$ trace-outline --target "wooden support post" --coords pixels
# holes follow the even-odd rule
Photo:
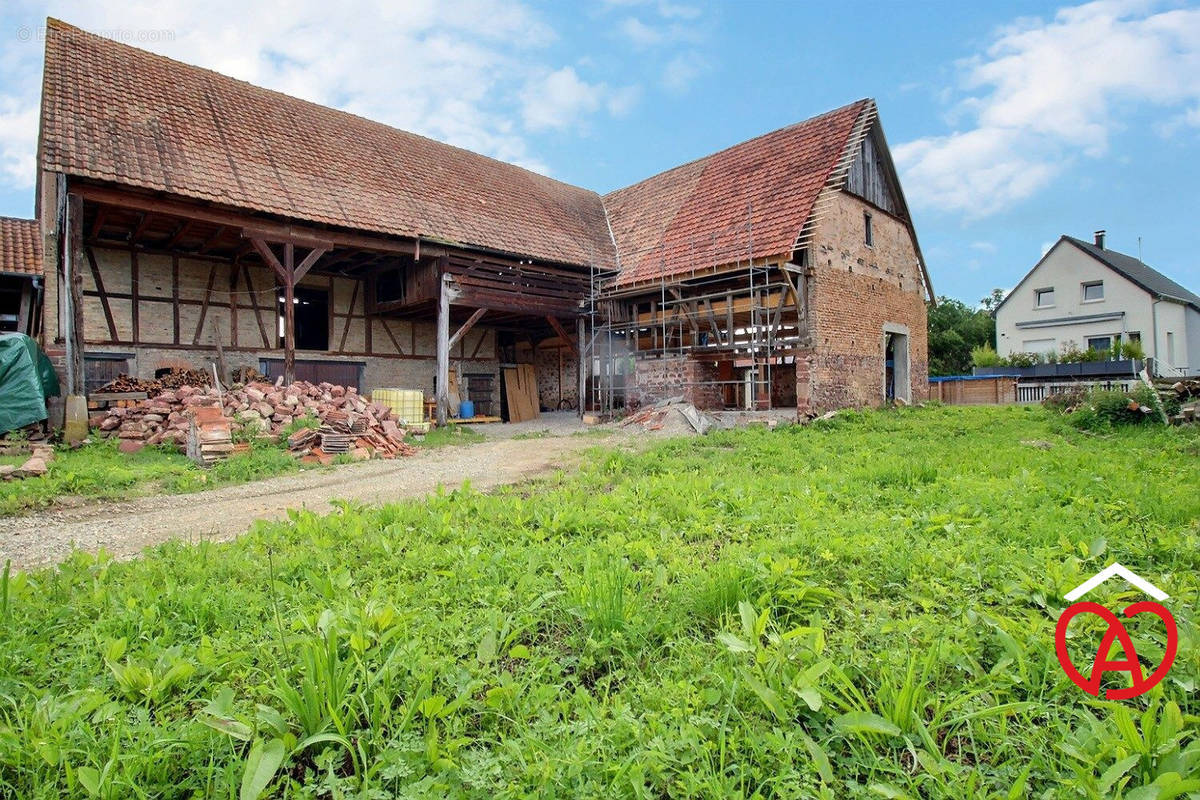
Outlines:
[[[450,344],[449,339],[450,283],[451,277],[439,271],[439,300],[437,324],[436,381],[436,424],[443,427],[447,422],[449,398],[448,393],[449,359]]]
[[[248,235],[248,231],[243,231],[264,262],[275,271],[284,287],[284,383],[292,383],[295,378],[295,351],[294,324],[295,286],[330,247],[320,243],[314,243],[311,250],[298,266],[295,262],[295,241],[283,241],[283,249],[284,257],[281,263],[262,237]]]
[[[289,384],[295,381],[295,349],[294,326],[295,280],[294,245],[288,241],[284,246],[284,259],[283,264],[285,273],[284,282],[285,293],[284,306],[284,383]]]
[[[580,316],[577,320],[577,343],[578,369],[577,400],[578,414],[581,418],[585,412],[586,403],[588,366],[585,342],[585,320]]]
[[[67,327],[65,339],[67,363],[67,395],[84,395],[86,386],[84,363],[84,337],[82,305],[82,269],[85,256],[83,246],[82,227],[83,219],[82,198],[75,194],[68,194],[66,209],[66,238],[67,246],[63,256],[65,289],[67,300],[67,312],[65,322]]]

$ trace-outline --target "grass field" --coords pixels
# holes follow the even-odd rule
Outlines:
[[[1200,791],[1195,610],[1200,591],[1200,438],[1195,431],[1136,428],[1099,436],[1081,432],[1039,408],[929,408],[846,414],[808,427],[742,431],[663,443],[641,453],[599,449],[582,473],[486,496],[462,490],[430,500],[264,524],[233,544],[161,547],[134,563],[77,556],[57,571],[13,576],[0,587],[0,795],[14,797],[704,797],[1170,798]],[[1172,674],[1147,696],[1120,704],[1093,700],[1067,680],[1054,657],[1054,628],[1064,592],[1115,559],[1164,587],[1180,628],[1180,649]],[[1151,625],[1130,626],[1140,653],[1155,661],[1164,637]],[[1076,664],[1090,661],[1101,629],[1087,624],[1076,631]],[[1118,609],[1135,594],[1111,582],[1091,598]]]

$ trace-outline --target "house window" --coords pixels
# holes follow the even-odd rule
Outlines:
[[[1088,337],[1086,343],[1088,349],[1102,352],[1110,350],[1112,345],[1112,336],[1102,336],[1100,337]]]
[[[873,238],[872,215],[868,212],[864,212],[864,242],[869,247],[873,246]]]
[[[1055,302],[1054,288],[1050,288],[1040,289],[1035,291],[1035,296],[1036,306],[1041,308],[1054,306]]]
[[[1141,335],[1140,331],[1133,331],[1125,333],[1125,337],[1127,341],[1137,342],[1141,343]]]
[[[1084,302],[1091,302],[1103,300],[1104,296],[1104,290],[1102,281],[1082,283],[1082,298]]]
[[[1175,366],[1175,337],[1173,332],[1166,332],[1167,356],[1167,361],[1170,366]]]

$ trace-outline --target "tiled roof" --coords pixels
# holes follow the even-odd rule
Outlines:
[[[405,237],[421,237],[570,264],[608,266],[612,261],[612,245],[599,195],[524,169],[340,111],[310,103],[103,38],[52,19],[47,22],[40,161],[42,168],[300,220]]]
[[[746,261],[752,251],[755,258],[789,254],[821,190],[844,151],[856,121],[873,101],[862,100],[794,125],[763,135],[604,196],[604,201],[621,261],[620,284],[633,284],[702,267]]]
[[[0,217],[0,274],[12,274],[38,276],[43,275],[42,245],[36,220]]]
[[[1200,297],[1138,259],[1128,255],[1097,246],[1087,241],[1064,235],[1064,239],[1108,266],[1154,296],[1171,298],[1184,302],[1200,311]]]

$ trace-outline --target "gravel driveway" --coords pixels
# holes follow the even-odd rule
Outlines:
[[[305,508],[321,512],[330,511],[332,499],[377,504],[424,496],[442,486],[453,489],[468,479],[474,488],[487,489],[536,477],[577,465],[583,451],[604,441],[598,436],[553,436],[535,439],[503,439],[423,451],[414,457],[339,466],[332,471],[312,471],[191,494],[150,496],[126,501],[100,502],[0,519],[0,565],[8,558],[18,570],[61,562],[76,548],[94,552],[102,548],[120,559],[135,556],[144,548],[170,539],[199,540],[227,540],[242,534],[255,520],[283,518],[288,508]]]

